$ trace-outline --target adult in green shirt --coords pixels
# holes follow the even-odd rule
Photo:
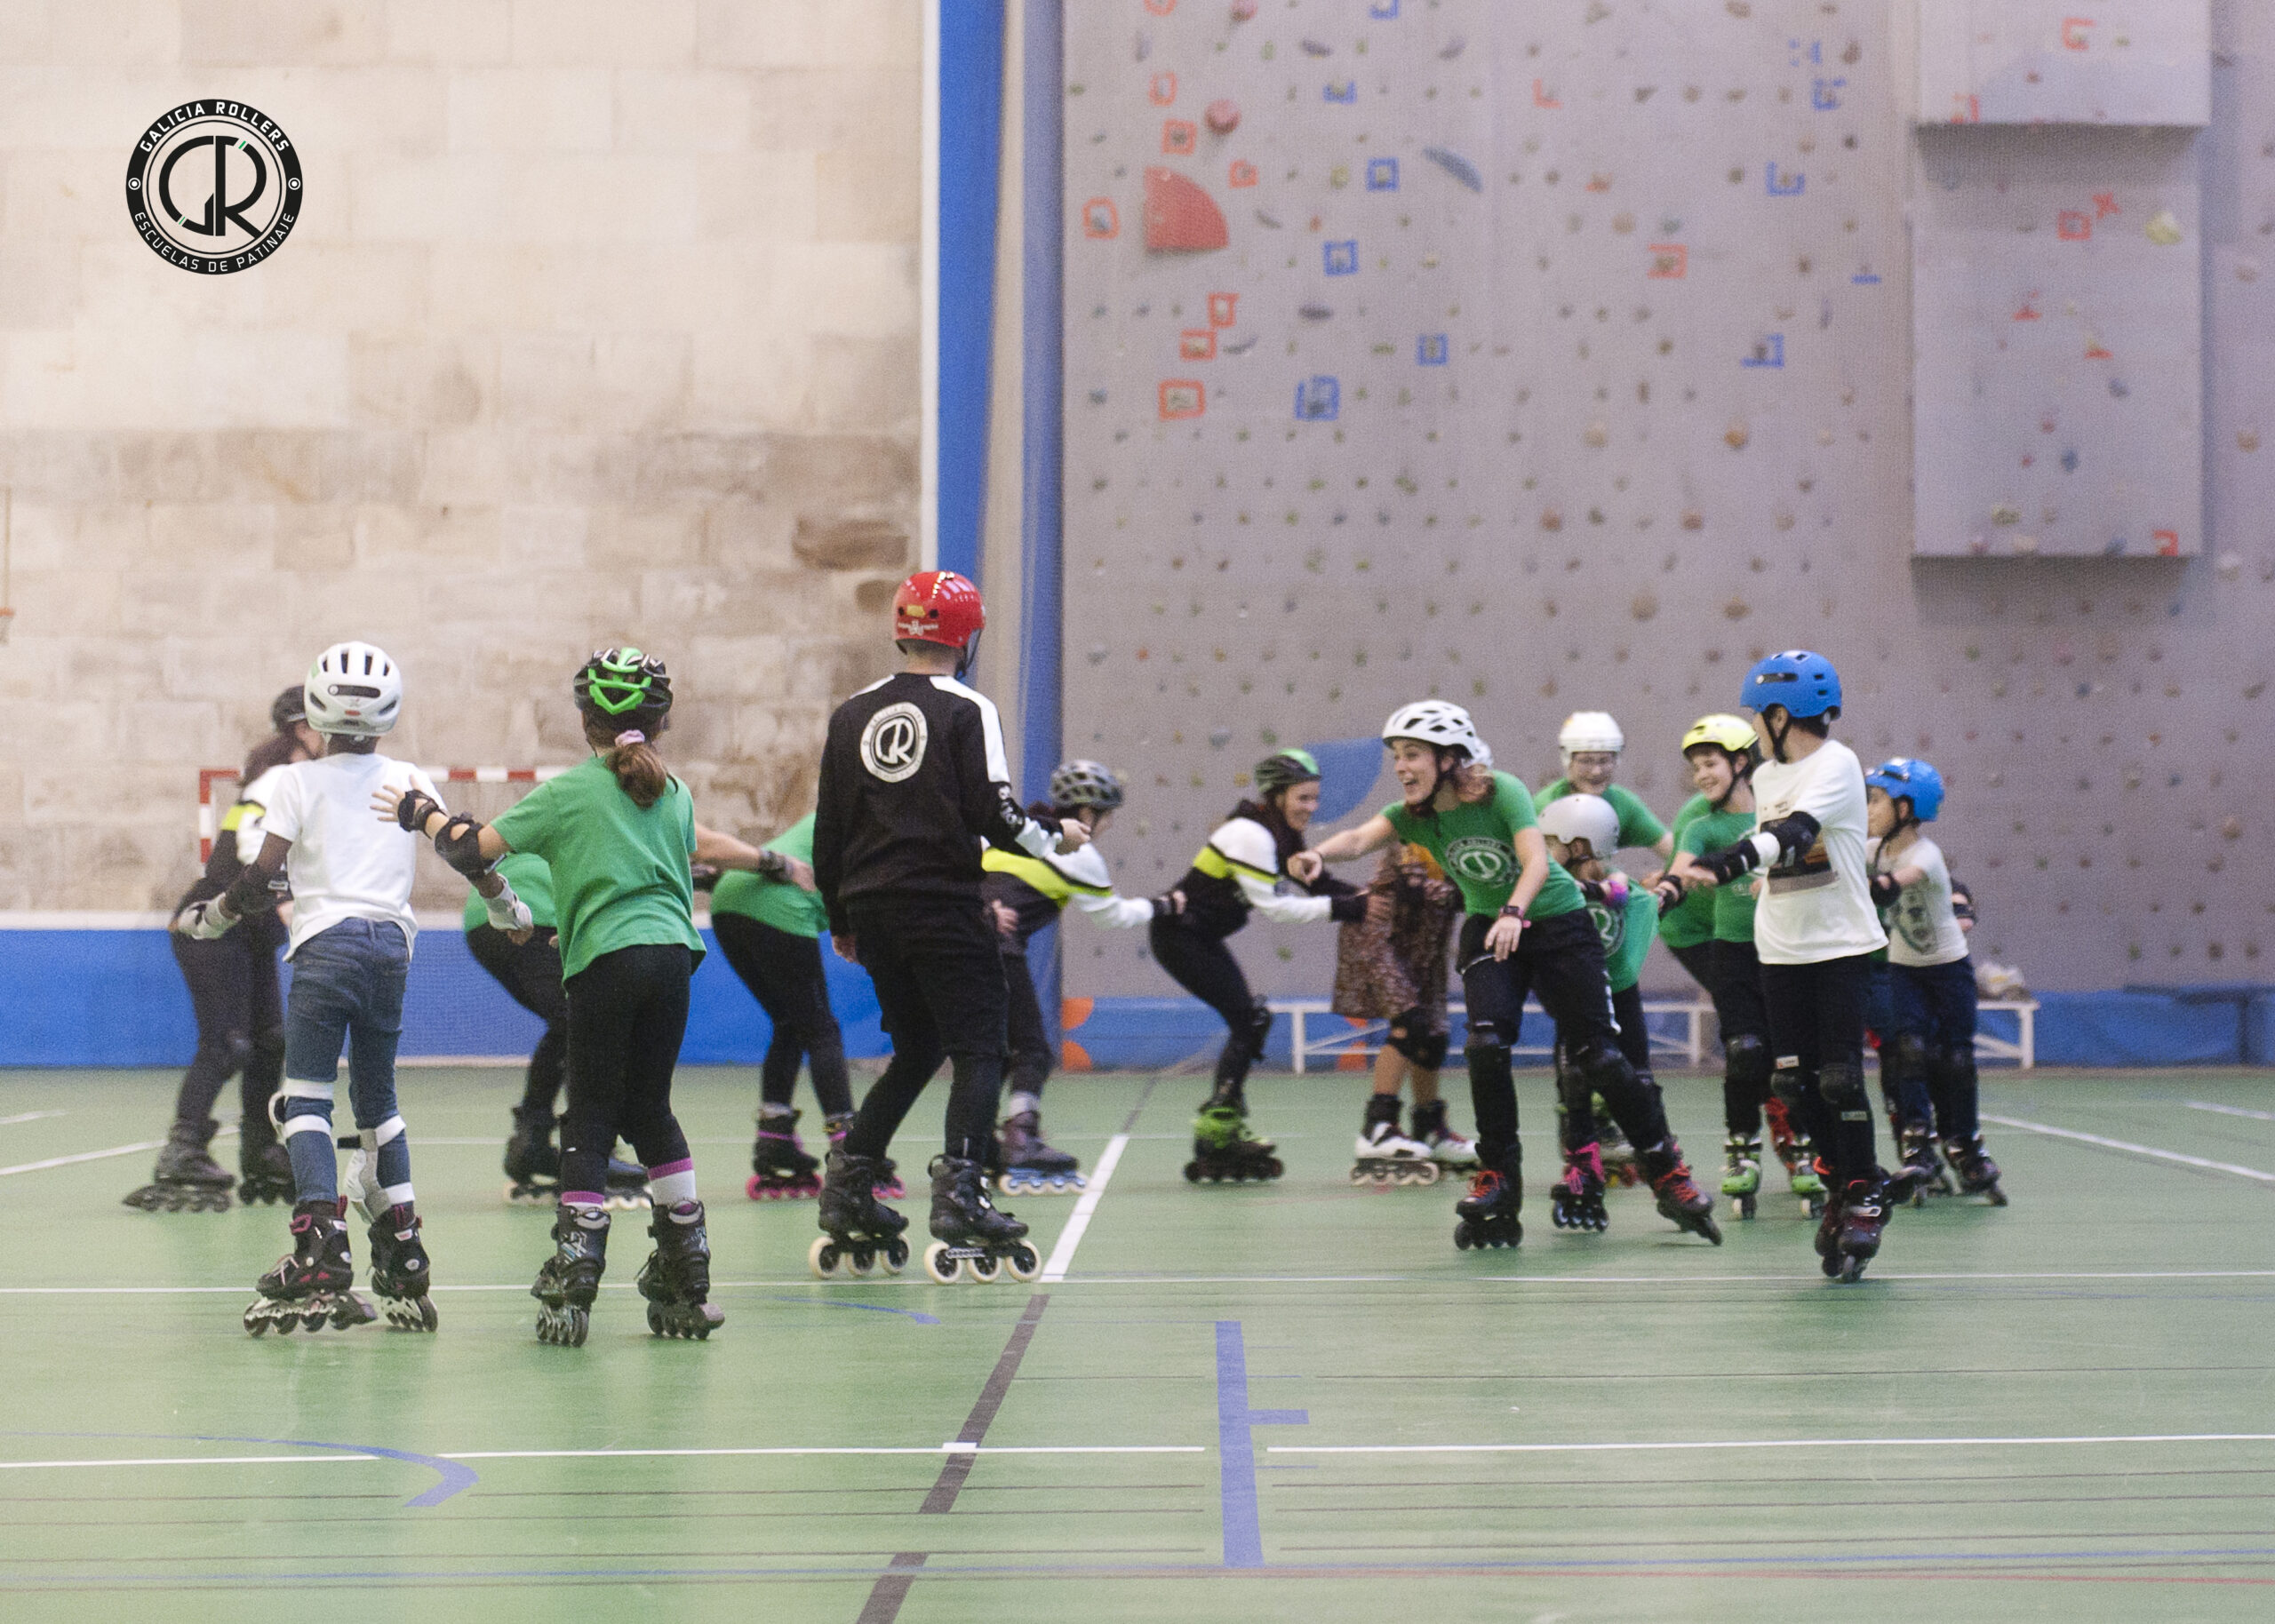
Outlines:
[[[818,1196],[819,1160],[804,1150],[796,1135],[793,1093],[802,1062],[810,1064],[813,1088],[830,1144],[841,1142],[854,1111],[841,1030],[829,1001],[819,937],[828,926],[810,866],[815,815],[810,812],[761,848],[765,856],[758,871],[723,873],[712,891],[712,931],[728,963],[769,1016],[772,1035],[762,1067],[762,1093],[747,1195],[754,1200]]]
[[[1572,1089],[1599,1093],[1637,1146],[1664,1214],[1719,1243],[1709,1198],[1694,1184],[1667,1125],[1656,1088],[1644,1085],[1618,1046],[1602,947],[1577,882],[1550,858],[1529,792],[1514,776],[1491,769],[1491,757],[1463,707],[1433,699],[1402,706],[1382,729],[1402,796],[1368,821],[1290,860],[1290,874],[1308,883],[1326,863],[1354,860],[1401,840],[1424,847],[1463,892],[1465,912],[1456,956],[1466,1005],[1468,1062],[1481,1166],[1457,1210],[1457,1247],[1514,1246],[1521,1241],[1521,1150],[1512,1063],[1527,993],[1538,997],[1571,1055]],[[1600,1154],[1592,1143],[1568,1147],[1567,1166],[1593,1163],[1592,1176],[1600,1204]]]
[[[648,1173],[656,1249],[639,1275],[653,1332],[706,1338],[724,1318],[708,1299],[710,1253],[691,1155],[669,1100],[672,1078],[687,1020],[690,977],[704,950],[692,919],[692,863],[754,869],[762,854],[737,839],[697,827],[687,786],[667,772],[655,744],[668,725],[673,695],[664,663],[630,647],[595,652],[571,684],[591,757],[535,790],[488,827],[415,792],[377,801],[406,828],[433,838],[438,854],[468,877],[483,876],[511,851],[543,857],[551,872],[568,1013],[568,1111],[563,1125],[562,1194],[553,1233],[556,1246],[531,1289],[543,1306],[538,1327],[540,1341],[581,1346],[604,1262],[610,1214],[603,1203],[606,1158],[619,1134],[630,1141]]]
[[[1545,784],[1536,795],[1536,806],[1543,808],[1569,793],[1597,794],[1611,804],[1619,819],[1618,845],[1623,848],[1649,848],[1664,863],[1673,849],[1672,835],[1637,795],[1614,782],[1624,747],[1624,733],[1614,717],[1600,712],[1577,712],[1568,717],[1561,728],[1558,743],[1564,774]],[[1656,872],[1646,883],[1656,883]]]

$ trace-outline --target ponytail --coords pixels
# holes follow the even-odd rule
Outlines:
[[[586,739],[596,750],[625,793],[643,811],[653,807],[665,792],[670,779],[662,760],[647,733],[636,727],[589,712],[585,718]]]

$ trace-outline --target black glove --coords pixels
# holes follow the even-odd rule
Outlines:
[[[1660,912],[1662,916],[1680,906],[1687,896],[1687,886],[1680,876],[1669,873],[1662,876],[1656,888],[1660,896]]]
[[[1876,873],[1870,878],[1869,886],[1871,898],[1875,906],[1884,908],[1893,905],[1899,897],[1902,888],[1893,876],[1888,874]]]
[[[698,863],[690,865],[690,878],[692,890],[707,893],[713,890],[723,872],[714,865]]]
[[[1747,841],[1719,852],[1702,855],[1694,859],[1695,865],[1711,876],[1717,884],[1724,884],[1752,870],[1758,863],[1759,854],[1751,842]]]
[[[422,834],[427,816],[443,810],[441,804],[433,797],[415,787],[405,792],[397,805],[396,816],[399,826],[408,832]]]
[[[1182,912],[1182,896],[1173,892],[1154,896],[1149,899],[1155,918],[1176,916]]]

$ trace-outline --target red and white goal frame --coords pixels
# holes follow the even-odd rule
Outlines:
[[[239,768],[211,768],[199,769],[197,808],[198,860],[201,865],[210,859],[221,811],[231,800],[226,794],[217,794],[217,785],[236,783],[240,777]],[[449,783],[533,784],[551,779],[571,769],[564,765],[539,767],[452,767],[423,768],[437,786]]]

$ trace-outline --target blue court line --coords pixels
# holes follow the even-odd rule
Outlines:
[[[832,1299],[777,1295],[770,1299],[776,1302],[828,1308],[857,1310],[902,1315],[925,1325],[937,1325],[941,1323],[937,1317],[905,1309]]]
[[[1260,1424],[1300,1425],[1308,1423],[1307,1410],[1251,1410],[1241,1321],[1217,1321],[1216,1326],[1221,1511],[1225,1567],[1254,1568],[1263,1567],[1252,1426]]]
[[[72,1438],[130,1439],[170,1442],[223,1442],[318,1450],[394,1460],[430,1469],[438,1475],[438,1483],[404,1503],[406,1509],[424,1509],[443,1503],[476,1485],[479,1474],[461,1463],[432,1455],[367,1445],[224,1435],[180,1435],[102,1432],[12,1431],[0,1436]]]

